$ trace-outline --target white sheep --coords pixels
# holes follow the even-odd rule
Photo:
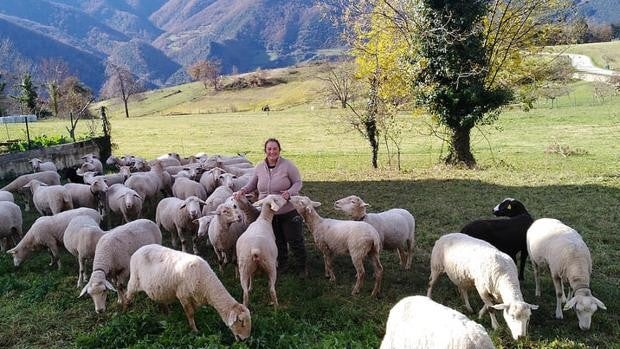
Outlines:
[[[41,181],[34,179],[23,186],[26,188],[30,188],[34,205],[38,212],[42,215],[53,215],[66,210],[73,209],[73,203],[71,193],[66,188],[61,185],[53,185],[49,186]]]
[[[30,174],[21,175],[0,189],[4,191],[8,191],[14,194],[21,194],[26,198],[26,202],[25,211],[29,211],[32,206],[33,206],[31,193],[29,189],[23,187],[30,181],[35,179],[49,185],[60,185],[60,175],[55,171],[43,171]]]
[[[527,335],[527,327],[532,310],[538,309],[538,305],[532,305],[524,302],[519,283],[517,268],[511,257],[497,249],[486,241],[480,240],[461,233],[453,233],[444,235],[436,241],[431,254],[431,271],[427,297],[431,297],[433,287],[442,273],[446,273],[452,282],[456,285],[468,311],[473,312],[468,299],[468,290],[475,287],[484,303],[479,313],[479,319],[488,311],[491,318],[493,330],[499,327],[493,310],[503,310],[503,316],[509,328],[514,339]]]
[[[438,348],[447,349],[491,349],[495,348],[484,327],[454,309],[439,304],[424,296],[412,296],[401,299],[390,311],[386,326],[386,332],[379,349],[434,349]]]
[[[200,178],[199,183],[203,185],[206,190],[208,195],[209,195],[218,187],[219,183],[218,179],[221,174],[225,173],[225,171],[219,167],[215,167],[203,173]]]
[[[170,175],[166,172],[164,170],[160,162],[155,162],[148,172],[140,172],[132,173],[130,177],[125,182],[126,186],[135,190],[145,201],[147,200],[154,204],[155,204],[159,193],[170,193],[171,191],[172,180]]]
[[[200,305],[207,304],[213,306],[235,337],[242,340],[248,338],[251,332],[251,316],[247,307],[237,302],[226,289],[205,260],[198,256],[178,251],[160,245],[152,244],[141,247],[133,254],[130,261],[130,278],[128,284],[126,297],[129,304],[136,292],[144,291],[150,299],[166,305],[175,301],[179,300],[183,308],[190,326],[194,333],[198,331],[195,323],[194,314]]]
[[[123,222],[126,223],[141,217],[143,204],[143,199],[136,191],[121,184],[114,184],[107,189],[106,194],[106,203],[109,211],[118,215],[122,216]]]
[[[54,163],[50,161],[45,161],[45,162],[40,159],[36,158],[34,158],[30,160],[31,164],[34,172],[49,171],[56,171],[58,170]]]
[[[80,215],[87,215],[93,218],[96,222],[101,222],[101,215],[95,210],[88,208],[78,208],[61,212],[55,215],[41,217],[36,220],[18,244],[17,246],[7,252],[12,255],[14,264],[17,267],[29,256],[31,252],[43,247],[49,248],[51,256],[50,266],[57,264],[59,270],[62,267],[59,259],[59,249],[63,244],[64,233],[68,225],[73,218]]]
[[[325,266],[325,275],[333,282],[335,278],[332,262],[333,256],[346,254],[350,255],[356,271],[356,282],[351,295],[358,294],[363,283],[365,272],[363,261],[365,257],[369,256],[373,265],[375,277],[375,282],[372,292],[372,296],[379,296],[383,274],[383,267],[380,261],[381,243],[379,234],[373,226],[365,222],[359,221],[349,221],[323,218],[316,212],[315,207],[321,206],[320,202],[315,202],[304,196],[291,196],[290,201],[298,212],[302,216],[312,235],[317,246],[323,254]]]
[[[173,196],[183,200],[191,196],[199,197],[203,201],[207,199],[207,193],[203,185],[189,178],[184,177],[181,175],[173,175],[173,178],[175,178],[174,183],[172,186],[172,190]]]
[[[6,251],[8,246],[14,247],[13,246],[17,245],[22,236],[22,223],[23,225],[22,213],[20,207],[14,203],[9,201],[0,201],[0,247],[2,252]]]
[[[194,237],[197,236],[198,226],[198,220],[202,215],[200,205],[205,203],[194,195],[184,200],[173,197],[161,199],[156,209],[156,221],[159,226],[170,233],[173,247],[178,249],[178,240],[180,239],[183,253],[191,250],[197,253],[197,246],[194,245]]]
[[[277,276],[277,260],[278,252],[273,231],[272,222],[274,215],[280,208],[286,204],[286,200],[281,195],[269,195],[253,204],[262,207],[260,215],[237,240],[236,249],[240,281],[243,291],[243,304],[248,307],[249,301],[249,293],[252,287],[252,280],[255,274],[258,270],[262,270],[267,274],[269,291],[271,299],[271,304],[277,307],[278,303],[275,287]]]
[[[592,295],[590,287],[590,277],[592,269],[592,262],[589,249],[578,232],[556,219],[542,218],[535,221],[527,231],[527,247],[533,267],[536,288],[535,295],[541,297],[540,280],[539,274],[544,266],[549,267],[555,289],[556,299],[556,307],[555,316],[558,320],[563,318],[561,303],[565,302],[564,311],[574,307],[578,320],[580,329],[585,330],[590,329],[592,316],[598,308],[607,309],[603,303]],[[564,291],[564,280],[570,284],[570,290],[567,301]]]
[[[213,192],[205,201],[203,208],[203,215],[205,215],[216,210],[219,205],[223,203],[231,196],[232,196],[233,192],[231,188],[227,186],[218,186]],[[221,176],[227,175],[226,173]]]
[[[13,195],[11,192],[4,190],[0,190],[0,201],[5,201],[14,202],[15,200]]]
[[[91,185],[87,184],[71,183],[67,183],[63,185],[69,193],[71,197],[74,208],[83,207],[98,209],[98,202],[97,198],[95,194],[91,189]]]
[[[155,223],[147,219],[138,219],[110,230],[102,236],[96,246],[92,272],[89,280],[80,293],[79,298],[88,293],[93,300],[96,313],[105,312],[106,306],[107,289],[118,293],[118,303],[126,307],[125,291],[129,276],[131,255],[141,247],[150,244],[161,244],[162,238],[160,229]],[[110,283],[111,279],[115,284]]]
[[[87,261],[94,258],[97,243],[101,237],[105,233],[100,227],[98,222],[90,216],[83,215],[74,217],[70,222],[65,230],[63,237],[63,242],[65,247],[73,256],[77,257],[79,266],[78,274],[77,287],[80,288],[82,284],[87,279],[86,266]]]
[[[242,221],[242,213],[237,209],[226,203],[223,203],[218,206],[215,212],[212,213],[213,217],[209,224],[208,231],[208,237],[216,255],[219,267],[221,273],[225,265],[235,261],[235,248],[237,240],[243,231],[231,230],[231,224]]]
[[[371,206],[366,203],[358,196],[352,195],[336,201],[334,205],[334,209],[342,211],[356,221],[364,221],[375,227],[381,236],[384,250],[396,250],[400,260],[400,265],[406,270],[410,269],[412,261],[415,238],[415,220],[412,214],[406,210],[401,208],[394,208],[386,211],[375,213],[367,213],[366,207]]]
[[[83,176],[83,181],[87,184],[91,184],[98,179],[104,180],[107,185],[110,186],[114,184],[123,184],[129,176],[128,174],[119,172],[119,173],[103,175],[96,175],[96,172],[88,171],[78,175]]]
[[[99,159],[94,154],[90,153],[89,153],[85,155],[80,158],[84,161],[83,165],[85,163],[92,164],[92,167],[88,166],[85,168],[80,167],[84,172],[88,171],[92,171],[97,173],[99,174],[103,174],[103,165]]]

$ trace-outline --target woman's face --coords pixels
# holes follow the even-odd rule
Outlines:
[[[265,150],[266,156],[269,161],[275,163],[279,157],[280,153],[280,149],[277,143],[275,142],[268,142],[266,145]]]

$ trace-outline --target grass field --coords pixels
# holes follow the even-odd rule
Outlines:
[[[445,147],[439,139],[428,135],[428,119],[415,117],[403,143],[402,171],[397,171],[382,152],[380,170],[371,170],[369,148],[359,136],[338,122],[339,109],[327,108],[317,95],[320,85],[312,79],[305,88],[302,81],[313,74],[301,68],[290,76],[303,76],[284,85],[225,96],[205,96],[200,85],[192,84],[149,94],[129,108],[139,116],[126,119],[120,115],[118,106],[110,105],[114,153],[131,153],[150,158],[172,150],[187,155],[199,152],[231,154],[243,151],[253,161],[261,160],[263,139],[274,135],[282,141],[283,155],[298,163],[304,178],[303,194],[323,203],[320,215],[343,218],[331,208],[336,199],[352,194],[361,195],[374,212],[398,206],[410,210],[416,218],[416,253],[411,271],[399,270],[395,254],[384,252],[381,258],[386,271],[380,299],[370,298],[373,277],[369,274],[359,297],[349,296],[355,275],[349,257],[336,258],[336,284],[331,284],[323,278],[323,260],[307,233],[306,242],[310,255],[310,277],[304,281],[288,273],[278,278],[277,289],[281,307],[276,310],[267,305],[266,279],[256,278],[251,298],[253,328],[251,339],[237,343],[213,309],[205,306],[197,313],[198,334],[191,334],[180,305],[175,304],[167,317],[142,294],[126,314],[109,299],[107,313],[95,315],[91,299],[76,299],[79,292],[75,287],[77,262],[66,253],[62,256],[63,271],[52,270],[47,266],[48,256],[41,252],[16,271],[8,255],[0,255],[0,348],[65,347],[105,348],[116,347],[149,348],[191,347],[280,348],[378,348],[390,307],[405,296],[425,294],[429,272],[429,256],[434,241],[443,233],[455,231],[470,220],[490,216],[491,209],[506,196],[521,199],[535,218],[554,217],[577,229],[591,249],[594,266],[591,285],[593,294],[608,306],[594,315],[591,331],[580,331],[573,311],[565,312],[564,320],[554,320],[555,298],[549,274],[543,274],[541,299],[534,297],[533,273],[529,264],[521,287],[526,301],[541,306],[532,314],[528,337],[513,342],[502,318],[500,330],[492,331],[488,317],[478,320],[490,333],[497,348],[620,348],[620,236],[617,231],[620,224],[620,97],[601,103],[593,101],[589,83],[575,82],[572,94],[557,101],[554,107],[542,100],[533,111],[506,110],[496,124],[474,131],[472,144],[480,167],[476,171],[444,167],[439,160]],[[455,289],[444,275],[435,290],[434,300],[466,313]],[[60,133],[65,126],[56,120],[33,123],[31,132]],[[235,299],[241,299],[241,289],[230,268],[220,277]],[[545,151],[555,145],[567,150],[565,155]],[[254,107],[268,104],[276,107],[268,114]],[[482,301],[471,292],[472,307],[479,309]],[[206,259],[214,265],[214,254],[207,250]],[[27,215],[25,226],[29,226],[35,217]],[[19,129],[6,129],[8,133],[20,133]]]
[[[555,47],[554,50],[564,51],[567,53],[573,53],[585,55],[591,57],[595,65],[599,67],[616,70],[620,70],[620,41],[612,41],[612,42],[580,44],[581,45],[561,46]]]

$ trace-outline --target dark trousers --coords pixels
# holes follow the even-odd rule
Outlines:
[[[276,240],[276,244],[278,249],[278,265],[281,267],[287,263],[288,257],[288,248],[290,247],[291,251],[300,267],[305,267],[306,263],[306,252],[303,233],[303,224],[301,216],[294,210],[290,212],[274,216],[272,224]]]

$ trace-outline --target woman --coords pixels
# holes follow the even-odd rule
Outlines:
[[[274,138],[269,138],[264,144],[265,160],[260,162],[255,168],[254,176],[245,186],[233,194],[237,198],[257,189],[259,193],[259,200],[270,194],[280,194],[287,200],[293,195],[298,195],[302,185],[300,174],[298,169],[291,161],[280,156],[281,147],[279,141]],[[287,270],[288,246],[297,260],[297,267],[302,276],[307,276],[306,253],[303,234],[303,224],[301,218],[291,203],[287,203],[275,214],[272,224],[278,250],[278,268],[281,272]]]

